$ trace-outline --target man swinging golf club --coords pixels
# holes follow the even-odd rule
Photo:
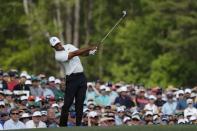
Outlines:
[[[74,99],[75,99],[76,122],[76,126],[80,126],[81,124],[83,112],[83,105],[86,93],[87,85],[87,81],[85,76],[83,72],[83,67],[79,58],[79,56],[84,56],[93,55],[97,52],[97,47],[95,46],[84,48],[79,49],[74,46],[70,44],[68,44],[64,45],[57,37],[51,37],[49,41],[50,41],[50,45],[55,49],[55,59],[63,64],[65,69],[66,81],[66,86],[64,100],[64,104],[62,108],[60,120],[60,127],[62,127],[67,126],[68,116],[69,109],[72,104]]]

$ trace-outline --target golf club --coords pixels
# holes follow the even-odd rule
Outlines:
[[[122,16],[116,23],[109,31],[103,38],[99,44],[98,45],[102,43],[103,43],[103,42],[109,35],[117,26],[123,19],[126,15],[128,13],[126,11],[122,11],[123,15]]]

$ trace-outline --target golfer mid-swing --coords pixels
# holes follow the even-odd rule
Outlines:
[[[74,99],[75,99],[76,122],[76,126],[80,126],[81,124],[83,113],[83,105],[86,93],[87,85],[87,81],[85,76],[83,72],[83,67],[80,60],[78,56],[83,56],[94,55],[97,50],[96,46],[79,49],[78,49],[74,46],[70,44],[68,44],[64,45],[57,37],[51,37],[49,41],[50,41],[50,45],[55,49],[55,59],[63,64],[65,69],[66,81],[66,86],[64,100],[64,104],[62,108],[60,120],[60,127],[67,126],[68,116],[69,109],[72,104]]]

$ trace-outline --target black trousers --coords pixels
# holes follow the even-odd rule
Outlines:
[[[85,99],[87,87],[87,81],[85,76],[84,73],[75,73],[77,74],[72,74],[68,76],[66,76],[66,86],[64,100],[64,104],[62,108],[60,120],[60,127],[68,126],[67,125],[69,111],[69,107],[70,108],[72,104],[74,99],[75,99],[75,103],[76,121],[76,126],[80,126],[81,124],[83,113],[83,104]]]

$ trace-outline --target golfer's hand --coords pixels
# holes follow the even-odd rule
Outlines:
[[[90,51],[89,50],[89,55],[95,55],[95,54],[97,51],[97,47],[92,47]]]

